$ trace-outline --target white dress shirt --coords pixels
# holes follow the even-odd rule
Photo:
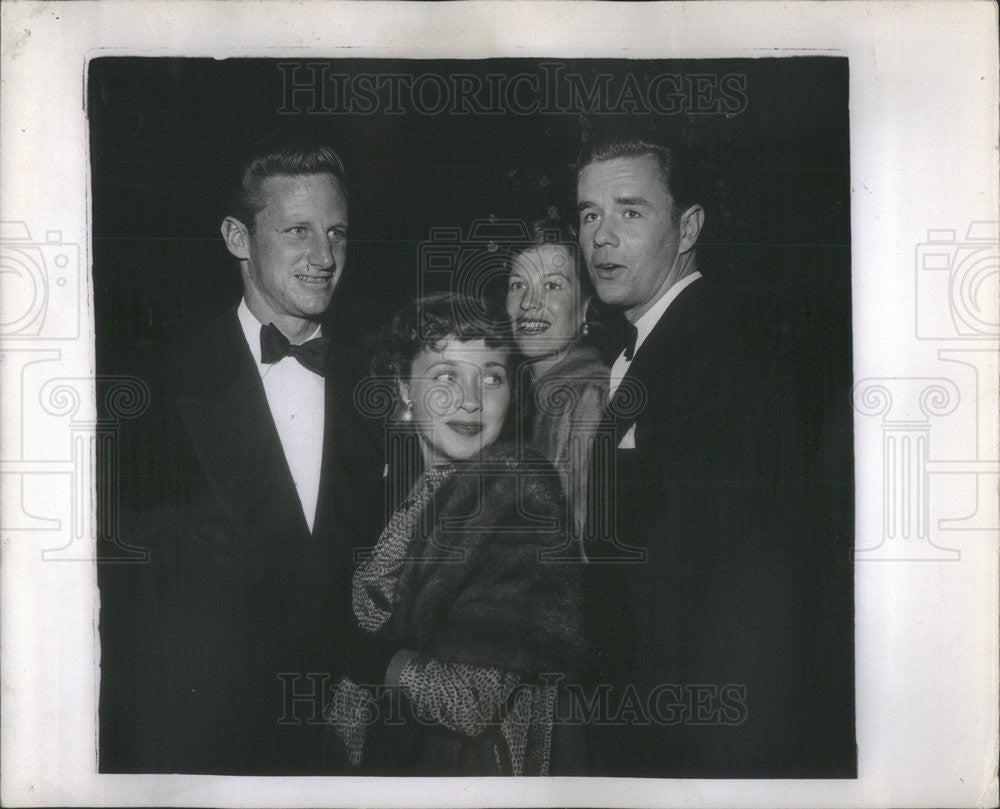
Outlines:
[[[669,306],[686,287],[703,276],[699,271],[695,271],[674,284],[657,300],[653,307],[641,316],[635,323],[637,334],[636,342],[633,354],[633,360],[641,346],[664,314]],[[615,393],[633,361],[626,359],[624,349],[612,365],[610,379],[609,400]],[[626,449],[635,448],[634,423],[621,440],[618,446]]]
[[[309,530],[313,530],[319,491],[325,420],[325,379],[302,366],[294,357],[286,356],[274,364],[261,363],[260,331],[263,326],[250,311],[244,298],[238,307],[237,314],[251,353],[258,367],[269,407]],[[319,336],[320,326],[316,330],[308,339]]]

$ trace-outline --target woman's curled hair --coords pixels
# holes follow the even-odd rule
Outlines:
[[[375,376],[393,376],[403,380],[409,376],[412,361],[424,348],[441,351],[444,343],[451,339],[464,343],[482,339],[489,348],[511,348],[513,344],[510,319],[501,304],[494,300],[446,292],[427,295],[412,301],[397,312],[390,323],[372,343],[371,352],[373,356],[372,371]]]

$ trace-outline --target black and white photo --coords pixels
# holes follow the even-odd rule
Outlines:
[[[846,422],[851,376],[848,64],[843,58],[788,58],[759,60],[510,60],[462,61],[97,59],[90,64],[97,340],[101,376],[132,375],[148,387],[148,408],[124,425],[108,481],[108,559],[97,567],[102,596],[101,762],[107,772],[199,772],[223,774],[549,774],[598,775],[661,777],[852,777],[856,771],[853,718],[852,431]],[[433,534],[450,521],[475,518],[461,551],[516,541],[524,555],[565,546],[579,552],[528,564],[492,549],[489,564],[507,573],[432,602],[454,615],[436,629],[395,627],[417,537],[400,546],[394,500],[424,499],[430,549],[450,543]],[[462,669],[437,690],[495,692],[497,703],[475,702],[481,721],[455,720],[456,706],[439,706],[418,721],[445,712],[450,732],[485,738],[501,729],[489,766],[473,761],[379,752],[420,742],[370,730],[362,767],[363,709],[370,723],[427,708],[419,693],[385,677],[401,650],[453,667],[489,663],[498,686]],[[564,485],[549,519],[563,526],[553,535],[529,485],[510,493],[490,487],[465,515],[421,475],[476,456],[509,431],[518,463],[547,462]],[[545,714],[541,757],[534,770],[518,760],[538,717],[509,730],[514,675],[520,687],[550,678],[553,706],[536,697],[516,709]],[[465,389],[463,345],[481,386],[500,384],[505,403],[491,416],[489,387]],[[446,558],[447,578],[468,578],[482,561]],[[546,606],[547,577],[580,595]],[[369,588],[388,612],[364,632]],[[493,621],[464,605],[463,598],[495,600]],[[398,410],[372,407],[376,395],[403,399]],[[541,633],[530,656],[516,638]],[[138,563],[118,558],[138,547],[149,554]],[[511,525],[501,495],[524,517]]]
[[[963,3],[389,2],[15,1],[0,6],[0,666],[0,800],[4,805],[451,806],[989,806],[997,801],[997,344],[998,247],[996,3]]]

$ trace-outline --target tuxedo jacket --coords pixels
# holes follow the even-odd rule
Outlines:
[[[334,334],[326,385],[322,467],[314,531],[309,531],[259,377],[234,309],[192,337],[165,350],[143,377],[150,387],[151,408],[122,441],[121,536],[127,544],[150,550],[146,565],[100,565],[102,664],[100,735],[101,770],[109,772],[195,772],[249,774],[316,774],[337,771],[341,762],[329,759],[321,713],[344,663],[361,654],[351,632],[350,586],[356,548],[373,545],[382,526],[380,435],[354,406],[354,388],[364,372],[361,354]]]
[[[620,775],[690,777],[782,777],[848,774],[853,766],[853,738],[840,737],[838,750],[825,749],[820,741],[825,718],[853,717],[853,703],[831,699],[812,635],[826,622],[850,622],[841,605],[824,604],[816,586],[821,556],[807,518],[810,487],[801,466],[798,431],[783,403],[772,393],[762,373],[758,346],[738,326],[738,317],[708,280],[699,278],[678,295],[639,348],[609,408],[596,451],[611,465],[610,485],[596,494],[614,532],[589,543],[585,598],[597,655],[593,682],[615,685],[606,722],[594,724],[595,770]],[[635,448],[618,448],[631,428]],[[850,575],[844,565],[836,575]]]

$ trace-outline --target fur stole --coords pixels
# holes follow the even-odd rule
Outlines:
[[[448,480],[441,484],[418,526],[396,589],[390,631],[400,648],[411,649],[444,661],[494,667],[532,677],[544,672],[570,673],[575,670],[583,645],[580,611],[580,559],[573,557],[573,545],[567,531],[566,509],[558,475],[549,463],[534,453],[519,452],[513,444],[499,443],[475,460],[456,464]]]

